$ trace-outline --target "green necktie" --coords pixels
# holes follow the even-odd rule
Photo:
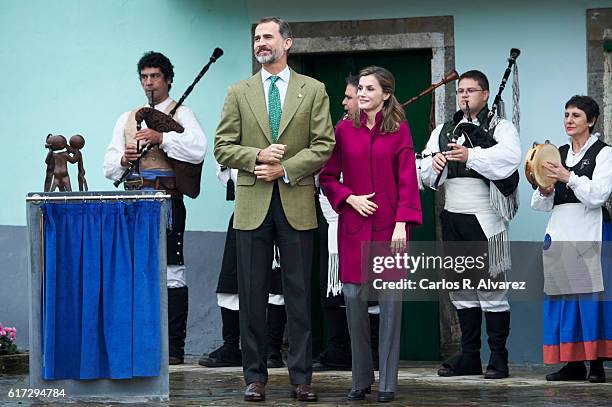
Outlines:
[[[271,82],[269,89],[268,96],[268,104],[269,122],[272,134],[273,143],[276,143],[278,139],[278,131],[280,123],[281,115],[282,111],[281,106],[280,94],[275,82],[281,78],[278,76],[274,75],[269,77]]]

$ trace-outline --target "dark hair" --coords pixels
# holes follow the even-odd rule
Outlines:
[[[579,95],[575,95],[568,100],[565,105],[565,110],[569,107],[575,107],[585,112],[587,119],[589,122],[594,119],[594,122],[592,126],[589,126],[589,132],[592,133],[594,129],[595,125],[600,114],[598,103],[592,98],[588,96]]]
[[[461,74],[458,80],[458,84],[462,79],[471,79],[478,82],[479,86],[484,90],[489,90],[489,82],[485,74],[480,71],[476,70],[471,70],[465,72]]]
[[[173,66],[170,60],[166,56],[159,52],[149,51],[144,54],[139,61],[137,65],[138,72],[139,76],[141,72],[144,68],[159,68],[164,76],[164,79],[169,81],[168,89],[170,90],[174,75]]]
[[[370,66],[361,70],[359,74],[359,78],[370,75],[374,75],[381,87],[384,93],[390,94],[389,98],[383,102],[381,130],[382,133],[390,133],[398,130],[401,122],[406,120],[404,109],[400,104],[394,95],[395,89],[395,79],[392,73],[386,69],[378,66]],[[355,115],[354,126],[359,127],[360,125],[360,120],[359,115]]]
[[[258,25],[270,22],[276,23],[279,27],[279,32],[283,39],[292,38],[292,32],[289,23],[279,17],[265,17],[261,19],[255,23],[255,27]]]
[[[359,76],[351,74],[349,74],[345,79],[345,86],[351,85],[352,86],[357,87],[359,83]]]

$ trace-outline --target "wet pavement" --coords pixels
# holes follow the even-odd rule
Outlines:
[[[385,404],[389,406],[577,406],[585,407],[612,405],[612,369],[607,368],[608,384],[593,384],[586,382],[545,382],[544,375],[556,368],[540,366],[511,366],[511,377],[503,380],[486,380],[479,376],[469,376],[458,378],[441,378],[436,375],[437,363],[402,362],[395,402]],[[336,406],[340,405],[357,406],[377,405],[375,388],[366,401],[347,402],[346,395],[350,387],[350,372],[316,372],[313,377],[313,385],[319,395],[319,403],[301,403],[291,399],[286,368],[270,369],[265,403],[247,403],[242,400],[244,387],[241,368],[205,368],[198,365],[193,360],[184,365],[170,367],[170,401],[166,403],[113,404],[105,403],[73,403],[69,405],[100,406],[233,406],[239,405],[248,406]],[[54,403],[36,402],[26,398],[8,398],[9,389],[29,387],[27,375],[0,377],[0,406],[13,406],[58,405]]]

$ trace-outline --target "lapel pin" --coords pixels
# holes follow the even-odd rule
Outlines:
[[[302,98],[302,94],[300,92],[298,95],[298,98]]]

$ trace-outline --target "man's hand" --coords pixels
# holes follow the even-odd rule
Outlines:
[[[350,195],[345,201],[362,216],[367,217],[374,214],[378,207],[375,203],[369,200],[371,198],[376,194],[372,193],[367,195]]]
[[[139,154],[134,144],[130,144],[125,146],[125,149],[124,154],[121,159],[121,164],[123,167],[127,167],[129,163],[129,162],[134,161],[139,158]]]
[[[449,143],[448,146],[452,149],[443,153],[449,161],[466,162],[468,158],[469,152],[467,147],[454,143]]]
[[[139,141],[144,145],[153,144],[161,144],[163,141],[163,134],[152,129],[146,128],[147,129],[142,129],[136,132],[135,139]]]
[[[446,165],[447,159],[444,154],[440,153],[438,153],[433,155],[432,160],[432,167],[434,171],[436,174],[440,174],[442,172]]]
[[[547,176],[548,177],[564,183],[569,183],[570,173],[563,165],[549,161],[546,161],[541,165],[548,171]]]
[[[263,164],[257,165],[256,164],[254,174],[258,177],[256,178],[264,181],[271,182],[279,178],[283,178],[285,174],[284,169],[278,162],[274,164]]]
[[[284,155],[286,147],[286,145],[280,144],[272,144],[264,149],[259,151],[257,158],[257,164],[276,164],[280,162]]]

